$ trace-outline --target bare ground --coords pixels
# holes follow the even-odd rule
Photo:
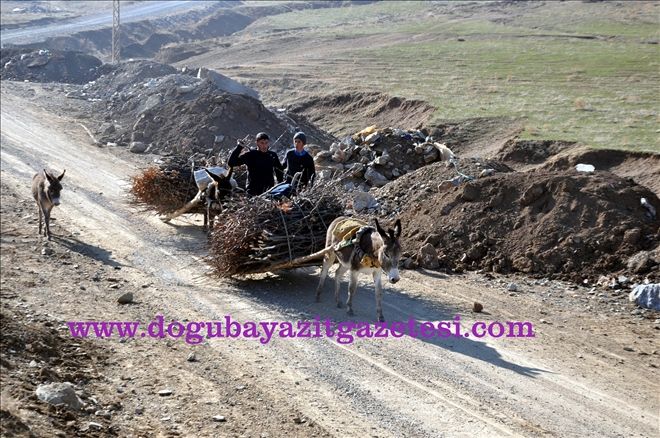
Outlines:
[[[74,415],[46,408],[31,395],[35,385],[65,376],[57,372],[25,378],[30,351],[3,350],[3,435],[26,435],[29,427],[35,436],[87,434],[90,420],[101,424],[99,434],[185,436],[655,436],[658,432],[658,329],[658,313],[637,311],[621,293],[598,292],[561,282],[536,283],[523,277],[491,277],[476,273],[449,276],[422,271],[404,271],[402,282],[385,290],[385,317],[390,320],[440,321],[460,315],[464,326],[476,320],[529,320],[535,325],[535,339],[453,339],[426,342],[415,338],[363,340],[345,346],[328,339],[276,339],[266,346],[252,341],[215,339],[195,347],[181,341],[149,339],[90,339],[79,346],[92,358],[105,355],[90,371],[87,358],[78,365],[67,354],[59,356],[66,366],[86,367],[76,384],[89,403],[92,396],[102,408],[116,406],[109,418],[100,419],[91,412]],[[13,336],[49,323],[56,329],[68,320],[150,320],[158,313],[175,320],[218,320],[227,315],[238,321],[313,319],[315,315],[345,321],[345,312],[330,305],[330,284],[320,305],[313,302],[317,270],[308,269],[240,281],[215,280],[204,275],[204,237],[197,218],[186,217],[169,226],[154,216],[136,211],[126,200],[128,179],[142,163],[126,151],[91,147],[86,133],[72,118],[41,109],[42,101],[58,99],[57,94],[32,85],[2,82],[2,296],[3,332]],[[67,170],[63,204],[54,211],[52,254],[42,256],[43,242],[36,235],[36,214],[28,191],[31,175],[43,166]],[[362,281],[356,301],[356,320],[373,320],[373,288]],[[127,306],[115,304],[119,293],[134,291],[136,304]],[[485,304],[485,314],[470,313],[474,300]],[[46,359],[34,360],[39,368],[56,368]],[[59,342],[70,345],[66,331],[57,330]],[[517,282],[519,292],[507,292],[506,283]],[[168,398],[156,394],[165,387],[174,391]],[[215,415],[225,415],[227,422],[214,422]],[[198,361],[185,360],[194,351]]]

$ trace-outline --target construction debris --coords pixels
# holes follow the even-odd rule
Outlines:
[[[318,151],[315,155],[315,161],[321,179],[335,177],[337,173],[345,172],[344,187],[349,190],[357,188],[365,192],[372,187],[382,187],[401,176],[438,161],[449,163],[457,160],[454,154],[445,144],[437,142],[424,131],[416,130],[405,130],[391,127],[382,128],[372,125],[331,145],[328,151]]]

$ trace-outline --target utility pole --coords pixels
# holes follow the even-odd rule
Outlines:
[[[114,64],[119,63],[120,59],[120,9],[119,0],[113,0],[113,15],[112,38],[112,63]]]

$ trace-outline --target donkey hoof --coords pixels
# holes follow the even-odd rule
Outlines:
[[[354,312],[350,307],[347,311],[347,315],[352,316],[354,316]]]
[[[338,301],[337,304],[337,308],[342,308],[343,304],[341,301]]]
[[[385,319],[383,315],[381,315],[378,317],[378,321],[381,322],[385,322]]]
[[[319,297],[318,294],[315,298],[315,302],[318,303],[322,302],[321,301],[320,295]]]
[[[160,217],[160,220],[165,223],[169,223],[171,219],[172,218],[166,217]]]

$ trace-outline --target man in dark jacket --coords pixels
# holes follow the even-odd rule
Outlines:
[[[269,150],[269,138],[266,133],[260,132],[256,137],[257,149],[251,149],[241,155],[241,153],[244,147],[240,142],[230,156],[228,161],[228,165],[233,167],[245,164],[248,169],[248,179],[246,191],[253,196],[260,195],[275,185],[275,177],[279,183],[283,180],[283,172],[284,168],[280,162],[275,152]]]
[[[294,142],[295,148],[288,151],[285,158],[285,163],[286,171],[285,175],[286,181],[290,183],[296,173],[302,172],[300,183],[302,187],[312,183],[316,175],[314,161],[310,154],[304,149],[306,142],[306,135],[302,132],[297,132],[294,136]]]

